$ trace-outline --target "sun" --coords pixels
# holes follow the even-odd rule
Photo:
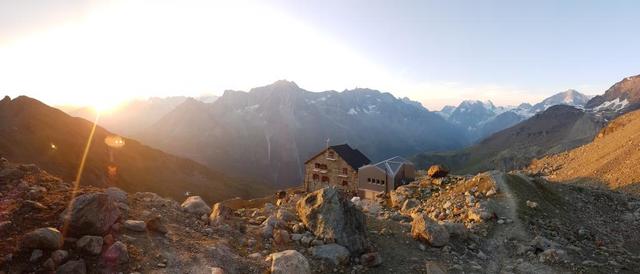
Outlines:
[[[112,99],[100,99],[102,100],[97,100],[91,103],[91,106],[94,111],[100,114],[106,114],[115,111],[122,103],[121,101]]]

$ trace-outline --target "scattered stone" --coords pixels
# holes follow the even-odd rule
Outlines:
[[[32,251],[29,261],[31,262],[35,262],[39,260],[43,255],[43,251],[39,249],[36,249]]]
[[[129,230],[138,232],[142,232],[146,231],[146,225],[144,221],[136,220],[126,220],[124,223],[124,227]]]
[[[76,248],[77,248],[82,252],[86,254],[93,255],[98,255],[101,253],[103,244],[103,238],[99,236],[91,236],[87,235],[82,237],[77,241],[76,242]]]
[[[39,228],[28,233],[24,235],[21,245],[23,248],[34,249],[38,249],[53,250],[61,248],[63,244],[63,238],[61,233],[57,229],[50,227],[45,228]]]
[[[278,245],[283,245],[289,243],[290,239],[289,233],[286,230],[282,229],[278,229],[274,231],[273,234],[274,243]]]
[[[449,172],[447,169],[440,165],[433,165],[428,169],[427,174],[428,176],[432,178],[441,178],[447,176]]]
[[[269,257],[272,261],[270,270],[272,274],[311,274],[310,266],[306,258],[301,254],[297,251],[293,250],[286,250],[284,251],[270,254]]]
[[[164,234],[168,233],[168,230],[165,224],[165,220],[160,216],[156,216],[149,219],[146,223],[146,228],[151,231],[154,231],[159,233]]]
[[[103,257],[104,261],[109,265],[120,265],[129,262],[129,256],[127,248],[125,244],[119,241],[117,241],[106,250],[102,257]]]
[[[372,252],[370,253],[366,253],[360,256],[360,263],[366,267],[374,267],[378,266],[382,264],[382,258],[378,252]]]
[[[54,259],[49,258],[43,263],[43,267],[48,270],[55,270],[56,264],[53,260]]]
[[[328,244],[324,245],[320,245],[310,248],[311,255],[317,258],[326,260],[336,265],[341,265],[347,263],[350,255],[349,250],[342,246],[337,244]]]
[[[407,199],[403,204],[401,210],[402,212],[409,213],[412,209],[417,208],[420,204],[421,203],[417,200],[412,198],[413,199]]]
[[[449,240],[449,233],[444,226],[439,224],[424,213],[418,214],[412,214],[413,219],[412,223],[411,234],[415,239],[421,240],[435,247],[439,247],[443,246],[447,244]]]
[[[456,223],[446,222],[443,225],[446,229],[451,237],[456,237],[461,238],[463,239],[467,237],[467,230],[464,224],[460,223]]]
[[[527,206],[531,208],[536,208],[538,207],[538,203],[536,202],[531,201],[527,200],[526,203]]]
[[[73,236],[92,235],[105,235],[120,216],[121,214],[113,199],[108,195],[104,193],[89,193],[78,196],[72,201],[69,209],[62,213],[63,221],[68,224],[68,233]]]
[[[57,271],[56,269],[56,274],[86,274],[86,266],[84,260],[80,259],[79,260],[75,260],[69,261],[66,263],[58,267]]]
[[[213,208],[213,210],[209,216],[209,220],[211,225],[216,226],[223,224],[225,221],[230,219],[233,215],[233,210],[230,208],[220,203],[216,203]]]
[[[51,258],[57,266],[63,263],[68,259],[69,255],[69,253],[65,250],[56,250],[51,253]]]
[[[349,249],[351,253],[358,254],[362,253],[365,249],[368,243],[366,236],[366,232],[365,215],[350,202],[342,191],[335,187],[328,187],[316,191],[309,194],[297,203],[297,213],[304,224],[317,236],[324,239],[334,239],[335,242]]]
[[[278,220],[285,222],[290,222],[295,220],[296,218],[295,214],[285,209],[281,209],[283,208],[279,209],[278,210],[276,216]]]
[[[199,196],[189,196],[181,205],[182,210],[186,212],[194,215],[199,216],[210,213],[211,209],[203,199]]]

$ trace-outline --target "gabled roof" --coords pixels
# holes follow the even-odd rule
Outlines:
[[[372,165],[373,166],[388,174],[392,175],[394,178],[398,172],[403,165],[413,165],[413,163],[399,156],[396,156],[391,158]]]
[[[349,165],[355,170],[372,162],[362,153],[357,149],[353,149],[347,144],[337,145],[331,146],[328,148],[333,150]],[[326,149],[311,157],[305,164],[320,155],[326,151]]]

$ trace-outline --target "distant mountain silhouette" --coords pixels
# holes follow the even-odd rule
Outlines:
[[[206,167],[193,161],[173,156],[141,144],[135,140],[123,138],[124,144],[121,148],[112,148],[105,143],[106,138],[115,134],[97,126],[80,183],[101,186],[117,186],[128,191],[150,191],[181,200],[185,192],[197,193],[210,201],[242,196],[258,196],[265,193],[262,185],[250,183],[246,180],[232,179],[221,173],[213,171]],[[79,118],[72,117],[57,109],[48,106],[34,99],[22,96],[11,100],[8,96],[0,101],[0,155],[16,162],[34,163],[46,170],[69,181],[74,180],[92,127],[92,122]]]
[[[227,91],[213,103],[208,104],[194,100],[188,100],[160,120],[142,136],[142,140],[169,152],[194,159],[209,166],[220,167],[232,174],[244,174],[268,180],[280,186],[296,185],[301,183],[304,161],[325,147],[328,139],[330,144],[347,143],[363,152],[374,161],[397,155],[412,155],[420,151],[431,151],[460,148],[468,142],[463,130],[446,122],[443,118],[423,107],[418,103],[405,99],[399,99],[390,94],[368,89],[316,92],[310,92],[300,88],[295,83],[282,80],[267,86],[252,89],[248,92],[236,91]]]

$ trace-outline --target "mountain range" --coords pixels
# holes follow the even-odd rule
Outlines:
[[[304,161],[329,144],[347,143],[365,153],[370,159],[381,160],[398,155],[410,155],[420,151],[431,151],[460,148],[468,142],[466,133],[416,102],[405,99],[399,99],[390,94],[368,89],[338,91],[312,92],[302,89],[292,82],[282,80],[267,86],[255,88],[247,92],[239,91],[227,91],[214,103],[206,103],[191,99],[178,106],[140,136],[141,140],[160,149],[196,160],[209,166],[219,168],[233,174],[242,174],[271,181],[277,186],[297,185],[301,183]]]
[[[496,106],[490,101],[466,100],[462,102],[457,106],[445,106],[438,113],[448,121],[467,130],[470,137],[474,140],[478,140],[488,136],[496,132],[514,125],[529,118],[537,113],[541,112],[555,105],[567,105],[579,108],[583,108],[591,97],[571,89],[566,91],[555,94],[532,106],[527,103],[523,103],[515,107],[511,106]]]
[[[150,191],[181,200],[186,192],[196,193],[211,201],[215,201],[239,196],[246,197],[259,196],[267,192],[262,184],[239,178],[233,178],[188,159],[177,157],[147,146],[135,140],[120,137],[97,125],[93,134],[86,160],[82,177],[80,181],[83,185],[108,186],[116,186],[131,192],[140,191]],[[93,123],[81,118],[75,118],[57,109],[48,106],[32,98],[23,96],[12,99],[6,96],[0,102],[0,156],[16,161],[35,164],[67,181],[75,181],[84,151],[92,131]]]
[[[465,149],[446,152],[432,153],[422,153],[414,156],[414,160],[420,168],[435,163],[444,163],[456,172],[469,173],[493,169],[509,170],[523,168],[533,159],[562,152],[590,142],[609,121],[625,113],[640,108],[640,98],[637,93],[640,89],[640,76],[632,76],[624,79],[610,87],[603,95],[593,97],[581,107],[570,106],[571,104],[584,102],[585,97],[574,91],[568,91],[563,94],[557,94],[531,108],[538,109],[556,103],[563,102],[513,126],[497,132],[475,144]]]

